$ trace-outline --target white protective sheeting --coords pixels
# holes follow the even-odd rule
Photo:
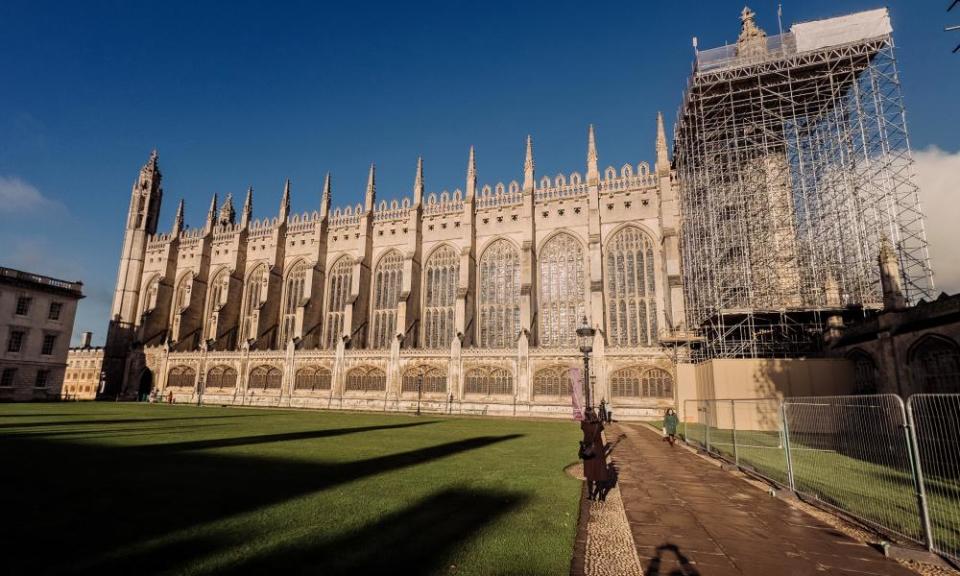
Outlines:
[[[795,39],[797,52],[804,52],[892,34],[892,28],[887,8],[881,8],[834,18],[796,24],[791,27],[791,31]]]

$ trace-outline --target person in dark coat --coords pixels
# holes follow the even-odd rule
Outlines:
[[[583,433],[583,441],[581,455],[588,491],[588,499],[594,500],[602,494],[602,489],[608,478],[608,474],[602,433],[604,426],[592,408],[588,408],[581,423],[581,429]]]
[[[663,424],[665,434],[663,440],[668,442],[672,447],[675,444],[677,431],[679,420],[676,412],[671,408],[667,408]]]

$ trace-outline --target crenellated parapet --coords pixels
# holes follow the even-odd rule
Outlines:
[[[426,204],[424,210],[424,215],[434,215],[463,212],[463,194],[460,189],[456,189],[452,195],[445,190],[438,195],[435,192],[428,195]]]

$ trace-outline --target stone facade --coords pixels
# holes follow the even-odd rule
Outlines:
[[[67,368],[61,393],[61,398],[65,400],[95,400],[101,383],[104,353],[103,347],[86,347],[71,348],[68,355]]]
[[[662,119],[658,116],[655,167],[644,163],[600,170],[593,128],[588,131],[586,172],[536,178],[532,142],[528,137],[522,182],[479,186],[474,151],[470,149],[464,190],[426,194],[422,161],[418,161],[411,198],[377,202],[375,168],[371,166],[363,204],[333,209],[331,178],[325,179],[318,212],[290,215],[291,182],[287,181],[278,215],[254,220],[252,189],[237,214],[229,194],[222,205],[214,195],[203,226],[185,230],[182,200],[170,232],[157,232],[157,218],[163,193],[157,156],[154,152],[134,183],[105,354],[106,394],[132,397],[149,390],[180,401],[383,410],[423,409],[469,413],[570,415],[570,369],[583,366],[574,331],[584,317],[596,330],[591,367],[594,397],[605,398],[622,417],[649,416],[674,402],[674,363],[662,343],[684,328],[678,240],[677,182],[669,161]]]
[[[69,282],[7,268],[0,268],[0,391],[0,401],[26,401],[59,398],[67,364],[67,356],[78,300],[83,297],[81,282]]]

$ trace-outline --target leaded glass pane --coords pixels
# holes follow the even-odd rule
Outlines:
[[[616,233],[603,248],[606,254],[607,297],[609,314],[607,320],[611,343],[615,346],[652,346],[657,334],[656,315],[655,263],[652,240],[636,227],[627,227]]]
[[[584,257],[582,245],[573,236],[564,233],[554,236],[544,247],[539,256],[540,299],[539,303],[540,325],[540,345],[549,347],[576,346],[576,327],[585,313]]]
[[[519,253],[508,240],[500,239],[493,242],[484,252],[480,262],[479,331],[480,346],[487,348],[511,348],[520,330],[520,260]]]

